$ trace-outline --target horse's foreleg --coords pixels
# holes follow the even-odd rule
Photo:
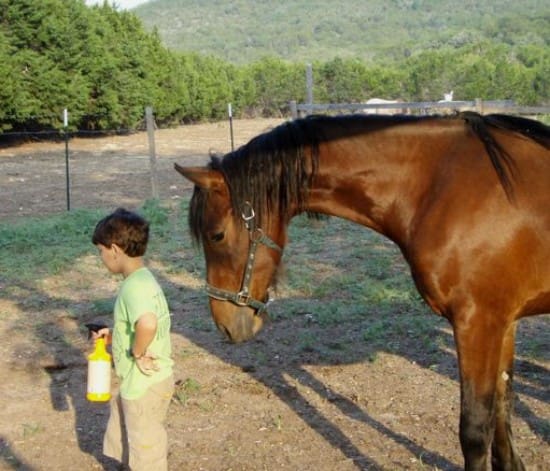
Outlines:
[[[495,421],[496,383],[497,372],[499,367],[502,342],[502,335],[489,326],[483,325],[470,317],[467,322],[455,322],[453,326],[459,364],[461,384],[460,440],[466,471],[487,471],[489,447],[493,438]]]
[[[491,463],[495,471],[520,471],[524,469],[523,465],[513,446],[510,419],[513,397],[512,386],[515,333],[515,323],[507,326],[490,322],[491,316],[469,315],[468,322],[454,323],[454,331],[460,368],[461,382],[460,440],[465,462],[465,469],[469,471],[486,471],[490,445],[492,453]],[[489,322],[480,322],[484,318]]]
[[[499,373],[497,379],[496,398],[495,413],[495,433],[492,445],[492,467],[494,471],[515,471],[524,470],[523,464],[513,445],[511,426],[511,413],[513,409],[513,402],[514,398],[513,387],[513,367],[515,348],[515,341],[516,323],[512,323],[505,334],[500,359]]]
[[[486,471],[487,467],[488,450],[490,445],[493,433],[494,415],[494,401],[492,396],[488,395],[481,398],[475,393],[475,385],[472,385],[468,379],[462,381],[461,388],[461,408],[459,432],[460,434],[460,442],[464,458],[464,469],[467,471]]]

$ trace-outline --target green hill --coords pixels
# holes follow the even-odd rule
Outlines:
[[[299,0],[274,2],[270,0],[154,0],[132,10],[150,30],[156,28],[165,44],[172,49],[210,54],[234,63],[249,63],[267,55],[293,61],[308,62],[331,60],[336,57],[353,58],[378,62],[398,61],[420,52],[446,47],[457,48],[486,41],[514,46],[530,45],[546,47],[550,46],[550,2],[546,0],[464,0],[460,2],[447,0]]]

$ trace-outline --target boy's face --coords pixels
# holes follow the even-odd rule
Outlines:
[[[99,250],[102,261],[106,267],[111,273],[116,274],[120,274],[122,269],[121,264],[120,250],[115,244],[111,245],[111,247],[107,247],[101,244],[97,244],[98,250]]]

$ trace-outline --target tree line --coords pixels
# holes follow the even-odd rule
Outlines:
[[[306,64],[269,56],[241,66],[209,55],[174,51],[164,46],[158,31],[147,32],[136,14],[115,9],[106,2],[100,6],[88,7],[83,0],[0,0],[0,115],[0,131],[36,131],[62,128],[62,110],[69,109],[71,129],[88,130],[136,129],[142,124],[144,107],[152,105],[158,126],[223,119],[231,102],[235,117],[288,115],[288,105],[291,100],[302,102],[306,100],[305,72]],[[314,101],[321,103],[363,102],[372,96],[407,101],[428,101],[442,99],[444,93],[453,90],[456,99],[471,100],[479,97],[486,100],[511,99],[519,104],[538,105],[550,103],[550,48],[538,44],[512,45],[485,40],[474,45],[425,51],[385,65],[370,63],[360,59],[338,58],[313,63]]]

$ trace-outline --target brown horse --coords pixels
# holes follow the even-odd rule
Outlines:
[[[222,159],[213,158],[207,167],[175,167],[179,172],[195,184],[189,218],[192,235],[203,245],[211,310],[216,326],[234,342],[246,341],[261,329],[267,292],[281,258],[290,219],[301,212],[339,216],[376,230],[397,243],[409,265],[417,288],[430,307],[452,324],[458,357],[461,387],[460,441],[467,470],[486,470],[490,445],[493,470],[519,470],[525,468],[513,444],[510,420],[513,398],[512,386],[516,323],[520,318],[550,311],[550,128],[536,121],[511,116],[467,113],[452,117],[371,116],[311,117],[286,123],[259,136]]]

